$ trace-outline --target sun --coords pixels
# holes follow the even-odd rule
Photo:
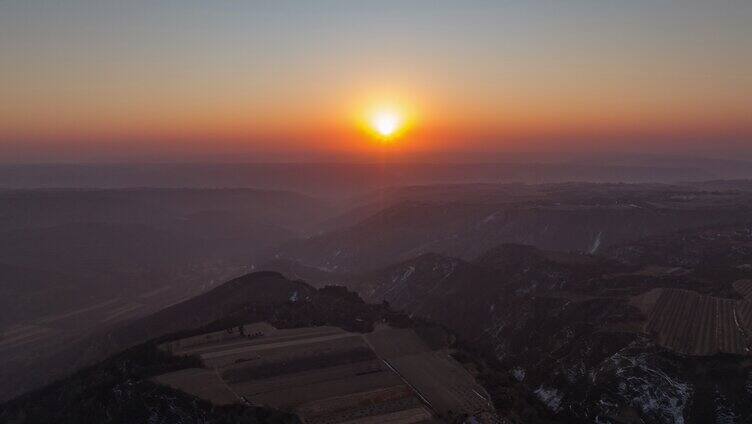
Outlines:
[[[398,98],[367,102],[366,106],[354,108],[355,112],[353,116],[356,127],[365,137],[368,141],[384,147],[399,145],[407,133],[412,131],[416,124],[416,115],[413,106]]]
[[[399,114],[393,111],[379,111],[372,117],[371,124],[376,133],[381,136],[387,138],[394,136],[400,128],[403,121]]]

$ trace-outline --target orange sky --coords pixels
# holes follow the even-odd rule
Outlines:
[[[386,2],[379,7],[326,0],[315,6],[285,1],[245,5],[234,2],[132,2],[121,4],[74,0],[59,2],[0,2],[0,49],[5,64],[0,71],[0,159],[54,159],[56,152],[90,151],[105,157],[109,153],[195,156],[239,153],[301,151],[365,154],[380,149],[358,126],[358,118],[375,105],[397,103],[409,111],[411,127],[392,148],[401,151],[500,151],[712,148],[712,142],[745,147],[752,134],[752,28],[752,6],[747,2],[731,2],[720,5],[689,1],[680,8],[639,1],[626,5],[577,2],[539,4],[486,2],[457,3],[437,1],[429,11],[422,2]]]

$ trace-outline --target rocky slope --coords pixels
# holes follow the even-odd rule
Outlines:
[[[704,348],[689,356],[680,340],[702,341],[691,331],[712,331],[723,323],[729,323],[729,331],[736,331],[731,308],[726,321],[714,320],[711,308],[706,318],[697,315],[697,324],[684,318],[687,326],[659,325],[682,311],[700,313],[700,308],[692,306],[697,299],[711,299],[708,304],[733,305],[746,293],[740,279],[752,277],[746,265],[752,258],[746,246],[752,238],[746,225],[687,230],[610,248],[603,257],[545,252],[528,246],[502,245],[468,261],[430,253],[353,279],[370,301],[384,301],[415,316],[444,324],[464,340],[498,362],[497,367],[506,370],[562,420],[578,422],[641,422],[662,423],[747,422],[752,415],[752,364],[742,331],[733,346],[713,335],[708,341],[719,340],[718,348]],[[657,287],[689,294],[672,303],[649,299]]]

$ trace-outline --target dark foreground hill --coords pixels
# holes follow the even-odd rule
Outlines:
[[[507,244],[495,247],[470,260],[429,253],[371,272],[353,275],[332,274],[326,279],[318,269],[312,275],[320,284],[345,280],[370,302],[388,302],[390,306],[416,317],[445,325],[467,345],[491,358],[495,368],[509,373],[563,422],[663,423],[750,422],[752,415],[752,303],[748,294],[752,291],[752,231],[749,224],[706,227],[669,233],[609,247],[600,255],[579,254],[544,251],[530,246]],[[304,275],[308,268],[287,264],[286,268]]]
[[[410,370],[409,356],[401,359],[416,342],[444,349],[453,345],[451,334],[438,327],[416,322],[382,304],[368,304],[341,286],[316,289],[302,282],[291,281],[274,272],[257,272],[231,281],[205,294],[72,347],[70,353],[90,358],[118,349],[125,350],[43,388],[30,392],[0,406],[0,421],[19,423],[55,422],[64,423],[131,423],[135,422],[166,423],[178,422],[191,423],[275,423],[298,422],[295,416],[266,408],[251,406],[240,400],[235,404],[220,406],[155,383],[155,376],[180,370],[206,366],[198,356],[175,356],[160,347],[171,341],[202,337],[209,332],[230,333],[241,324],[263,321],[279,328],[330,326],[353,332],[372,332],[377,324],[395,329],[377,333],[370,343],[378,345],[399,369]],[[503,414],[516,422],[528,421],[547,422],[548,412],[534,399],[529,399],[520,392],[516,382],[484,366],[480,357],[477,363],[468,367],[489,388],[490,400],[502,407]],[[312,363],[297,361],[275,363],[274,370],[249,364],[249,370],[255,374],[294,373],[310,368]],[[426,354],[439,364],[458,363],[443,351]],[[408,337],[411,346],[402,346],[406,335],[398,328],[413,327],[423,341]],[[454,346],[460,361],[469,364],[470,356]],[[73,370],[76,365],[57,362],[58,366]],[[471,380],[476,378],[460,367],[458,371]],[[450,422],[464,420],[449,411]],[[315,362],[332,359],[315,356]],[[231,370],[231,379],[240,375]],[[391,335],[400,338],[390,342]],[[449,374],[447,382],[455,379]],[[335,333],[338,338],[347,334]]]
[[[98,334],[72,346],[66,351],[48,359],[45,369],[36,370],[42,375],[52,374],[57,377],[99,360],[120,350],[127,350],[45,388],[23,396],[2,406],[1,421],[25,423],[52,422],[194,422],[214,423],[228,422],[287,422],[280,418],[268,421],[257,418],[279,416],[256,411],[251,412],[238,408],[217,408],[147,381],[147,377],[169,371],[195,365],[192,359],[171,357],[156,349],[156,343],[173,337],[228,327],[241,323],[265,320],[281,327],[291,327],[329,324],[351,329],[372,328],[375,321],[388,318],[387,311],[380,306],[364,304],[356,295],[339,288],[315,289],[302,282],[288,280],[275,272],[256,272],[230,281],[204,294],[103,334]],[[13,375],[11,370],[3,370],[11,375],[3,380],[7,383],[12,376],[31,385],[40,382],[24,380],[22,375]],[[19,383],[12,387],[6,387],[6,393],[24,386]]]
[[[169,305],[184,301],[252,269],[253,256],[261,250],[317,229],[317,223],[331,216],[333,208],[326,202],[291,192],[248,189],[133,189],[112,190],[98,189],[62,189],[0,190],[0,290],[0,375],[38,369],[43,359],[90,334],[112,328],[120,323],[147,316]],[[0,399],[6,388],[17,384],[14,380],[6,384],[0,381]]]
[[[151,343],[129,349],[98,364],[85,369],[72,376],[0,406],[0,422],[23,424],[28,423],[150,423],[222,424],[293,423],[299,422],[294,416],[273,410],[242,405],[217,406],[168,387],[159,385],[149,380],[152,375],[196,366],[196,359],[188,357],[175,357],[160,351]]]
[[[264,320],[276,321],[277,313],[280,320],[312,325],[317,320],[327,319],[346,327],[355,325],[356,316],[351,316],[349,308],[340,309],[336,307],[336,297],[327,296],[332,290],[317,290],[303,282],[288,280],[275,272],[257,272],[232,280],[190,300],[171,306],[152,315],[120,325],[109,331],[98,332],[69,344],[36,361],[36,365],[28,368],[17,368],[3,367],[2,372],[3,399],[59,377],[73,370],[89,365],[123,349],[156,337],[175,332],[200,328],[221,319],[229,319],[237,315],[249,321]],[[288,310],[291,297],[312,299],[303,306]]]
[[[749,351],[752,310],[749,298],[752,276],[752,232],[747,224],[681,231],[614,246],[599,256],[545,251],[525,245],[502,244],[469,261],[430,253],[367,274],[326,276],[324,271],[280,263],[300,273],[313,272],[321,285],[338,279],[358,288],[371,304],[341,287],[314,287],[273,272],[257,272],[229,282],[205,294],[72,347],[66,356],[56,356],[56,365],[89,363],[148,339],[155,343],[234,327],[245,322],[268,321],[278,328],[330,325],[357,332],[370,332],[378,322],[402,327],[435,321],[459,339],[456,356],[472,364],[498,412],[509,422],[700,423],[748,422],[752,415],[752,364]],[[102,373],[79,375],[5,405],[6,413],[18,418],[20,410],[33,411],[32,403],[46,405],[40,414],[59,409],[58,422],[81,411],[55,402],[86,405],[91,393],[79,388]],[[124,376],[137,387],[128,396],[161,411],[163,399],[176,399],[178,411],[184,402],[137,376],[140,369],[154,367],[155,373],[167,373],[175,360],[142,350],[151,362]],[[132,405],[120,398],[99,398],[121,418],[125,412],[116,405]],[[220,413],[218,409],[194,400],[192,414]],[[107,370],[103,379],[118,387],[124,380],[110,377]],[[682,248],[682,241],[690,241],[693,248]]]
[[[608,248],[603,256],[554,254],[526,246],[506,245],[490,250],[471,261],[429,254],[357,278],[356,284],[371,302],[384,300],[414,316],[444,324],[468,344],[489,353],[560,418],[579,422],[640,422],[663,423],[748,422],[752,417],[752,304],[747,297],[752,275],[752,238],[749,224],[686,230]]]

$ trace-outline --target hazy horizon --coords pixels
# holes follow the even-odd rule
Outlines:
[[[0,3],[0,49],[5,65],[0,70],[0,162],[57,162],[222,161],[379,160],[380,155],[390,156],[540,153],[671,153],[752,157],[752,99],[752,45],[752,4],[748,2],[514,2],[392,2],[361,4],[343,1],[302,2],[130,2],[70,0],[58,2],[7,1]],[[398,110],[405,132],[386,145],[362,127],[376,108]]]
[[[57,154],[49,153],[27,157],[0,158],[0,166],[69,165],[137,165],[180,164],[187,165],[196,164],[227,165],[250,164],[437,164],[511,164],[565,163],[595,161],[620,162],[651,162],[663,160],[672,161],[707,161],[752,162],[752,150],[703,149],[678,153],[663,151],[623,151],[611,152],[589,151],[519,151],[515,152],[493,151],[434,151],[405,153],[392,151],[375,154],[347,154],[339,152],[318,152],[298,151],[263,153],[196,155],[130,155],[114,154],[104,155],[75,153],[69,154]]]

